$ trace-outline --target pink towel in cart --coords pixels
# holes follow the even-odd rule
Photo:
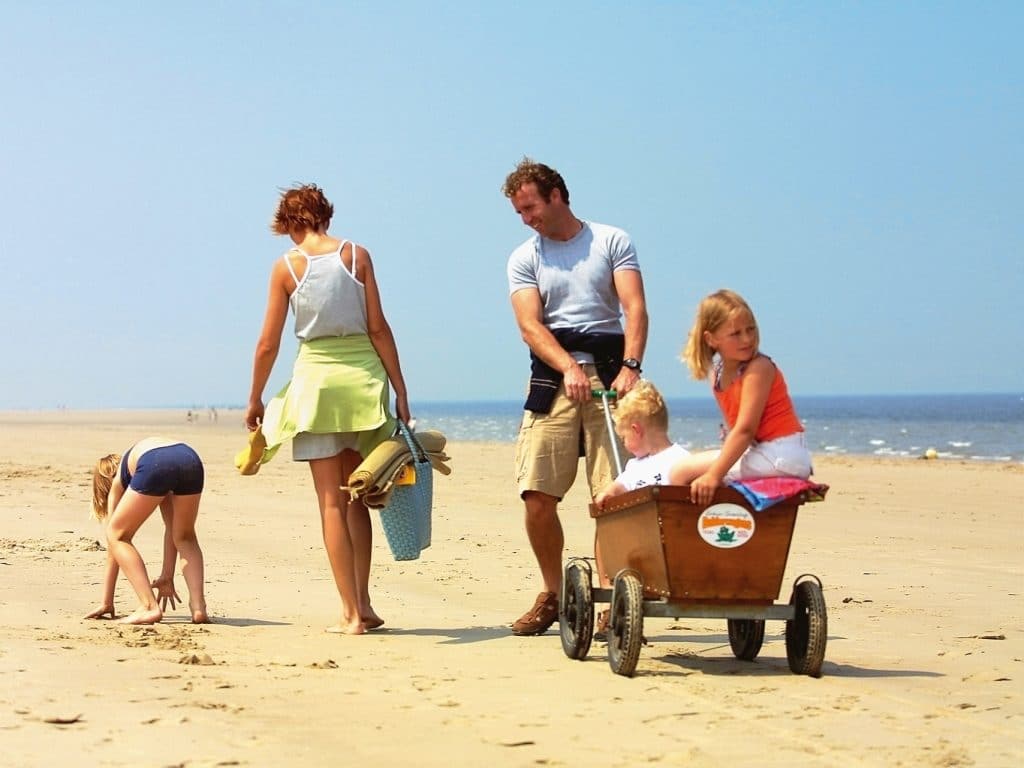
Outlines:
[[[756,511],[760,511],[804,493],[803,502],[823,501],[830,486],[795,477],[778,476],[772,477],[741,479],[727,484],[742,494]]]

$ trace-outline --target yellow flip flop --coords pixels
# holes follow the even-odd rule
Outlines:
[[[256,431],[250,432],[247,446],[235,455],[234,463],[242,475],[252,475],[257,473],[261,465],[261,459],[266,446],[266,440],[263,435],[261,427],[257,427]]]

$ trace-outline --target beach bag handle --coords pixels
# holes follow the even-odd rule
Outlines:
[[[410,428],[406,422],[401,419],[397,419],[398,424],[397,431],[405,440],[412,455],[414,463],[418,464],[429,460],[426,455],[426,453]]]

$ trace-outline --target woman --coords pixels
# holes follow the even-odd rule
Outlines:
[[[373,542],[368,509],[342,489],[364,455],[395,432],[396,422],[388,411],[389,381],[395,392],[395,409],[400,420],[410,420],[406,388],[392,331],[385,319],[369,253],[362,247],[327,233],[334,209],[320,188],[311,184],[288,189],[282,194],[271,226],[274,234],[290,236],[295,246],[272,267],[266,313],[255,356],[246,423],[251,432],[260,425],[268,446],[261,461],[267,462],[285,440],[293,439],[293,460],[308,462],[319,504],[325,546],[342,605],[340,622],[327,631],[359,635],[384,623],[372,608],[368,587]],[[289,304],[295,316],[295,331],[300,343],[291,381],[264,410],[263,391],[277,357]]]

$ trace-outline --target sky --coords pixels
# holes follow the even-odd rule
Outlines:
[[[699,298],[723,286],[741,292],[756,311],[764,350],[779,363],[794,395],[1024,392],[1024,53],[1024,3],[434,2],[39,3],[4,2],[0,42],[0,248],[5,279],[0,284],[6,330],[0,337],[0,409],[111,408],[245,405],[272,264],[289,245],[268,229],[280,190],[298,182],[317,182],[336,206],[330,233],[365,244],[373,258],[387,318],[394,330],[414,410],[417,401],[520,399],[529,362],[509,305],[505,266],[510,251],[531,236],[499,189],[524,154],[554,167],[565,177],[576,216],[625,228],[637,245],[651,325],[644,372],[669,397],[707,397],[706,384],[692,381],[678,359]],[[287,382],[296,347],[289,323],[266,398]]]

